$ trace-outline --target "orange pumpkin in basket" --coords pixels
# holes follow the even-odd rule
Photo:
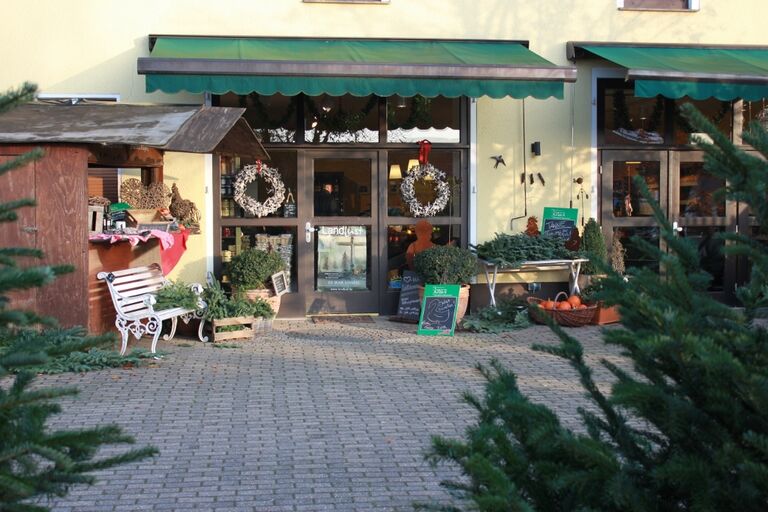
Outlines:
[[[555,308],[555,302],[551,300],[547,299],[549,300],[541,301],[540,306],[544,309],[551,310]]]
[[[582,304],[582,302],[579,296],[575,295],[571,295],[566,299],[569,304],[575,309],[576,308]]]
[[[587,309],[587,305],[583,304],[580,304],[573,309]]]
[[[573,309],[572,305],[566,300],[567,301],[561,301],[557,303],[556,308],[556,309],[561,310],[569,310]]]

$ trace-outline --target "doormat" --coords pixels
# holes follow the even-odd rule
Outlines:
[[[375,323],[372,317],[363,315],[359,316],[353,315],[330,315],[328,316],[315,316],[311,317],[314,323],[318,324],[331,323],[349,324],[366,323]]]

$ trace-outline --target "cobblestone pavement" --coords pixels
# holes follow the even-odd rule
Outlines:
[[[54,426],[83,427],[115,422],[137,438],[139,444],[153,444],[161,450],[159,457],[100,473],[96,486],[74,488],[66,498],[51,502],[55,511],[363,511],[413,511],[412,502],[448,499],[438,481],[458,476],[455,467],[432,467],[422,458],[432,434],[459,436],[475,417],[459,397],[463,390],[481,391],[482,382],[473,365],[497,358],[517,372],[520,386],[531,399],[553,406],[566,424],[578,428],[577,406],[585,404],[573,370],[559,358],[531,350],[531,343],[556,343],[554,335],[545,327],[534,327],[503,335],[458,334],[453,338],[416,336],[414,327],[377,319],[375,324],[316,324],[300,321],[276,322],[273,332],[233,348],[218,348],[184,339],[159,345],[170,354],[150,367],[42,377],[42,384],[75,385],[82,391],[77,398],[63,401],[64,412],[56,418]],[[621,361],[617,348],[604,346],[597,327],[570,330],[584,343],[589,361],[595,365],[600,357]],[[596,379],[606,385],[610,379],[606,370],[596,368]]]

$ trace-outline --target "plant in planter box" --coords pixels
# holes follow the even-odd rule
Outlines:
[[[249,300],[242,298],[228,296],[222,288],[218,281],[209,276],[209,283],[203,291],[203,296],[208,306],[205,315],[205,320],[211,322],[215,341],[218,333],[236,331],[248,331],[241,336],[237,335],[227,336],[227,339],[233,339],[237,337],[250,337],[253,333],[253,326],[249,329],[248,324],[252,326],[255,319],[263,319],[268,320],[274,318],[275,312],[268,302],[262,299]],[[237,320],[228,325],[219,327],[214,325],[214,321],[226,320],[229,319]]]
[[[177,308],[181,308],[194,310],[199,308],[199,296],[190,285],[181,281],[171,282],[158,290],[155,294],[156,303],[153,306],[155,310],[161,310]]]
[[[258,298],[265,299],[276,312],[279,308],[281,298],[275,294],[271,287],[270,279],[273,274],[285,270],[285,264],[281,257],[275,252],[267,252],[256,249],[248,249],[233,257],[229,267],[230,278],[233,286],[233,290],[251,300]]]
[[[477,274],[476,257],[470,250],[452,246],[436,246],[416,254],[414,261],[415,270],[420,276],[424,284],[457,284],[462,285],[456,318],[457,322],[461,320],[466,312],[469,298],[469,282]]]

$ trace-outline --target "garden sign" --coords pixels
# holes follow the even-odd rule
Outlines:
[[[547,235],[565,240],[569,239],[573,230],[576,226],[578,215],[578,209],[574,208],[563,208],[545,207],[543,215],[543,225],[542,232]]]

